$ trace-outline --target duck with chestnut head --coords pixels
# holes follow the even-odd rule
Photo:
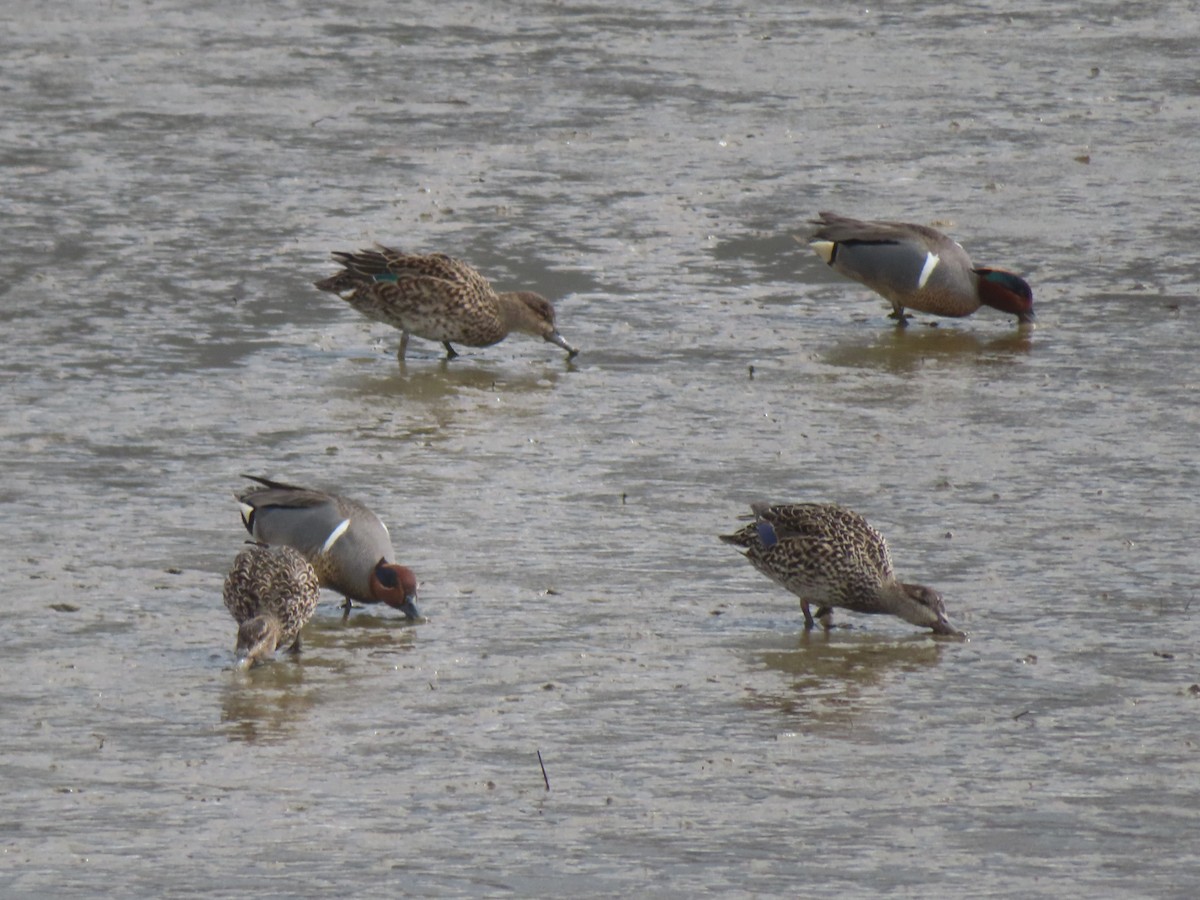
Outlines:
[[[412,570],[395,562],[395,552],[387,528],[376,514],[360,502],[343,496],[244,474],[257,484],[236,494],[245,527],[252,537],[264,543],[291,547],[299,551],[314,568],[322,586],[343,594],[347,616],[353,601],[369,604],[382,602],[402,612],[410,620],[417,618],[417,580]]]
[[[884,221],[865,221],[821,211],[809,243],[825,263],[838,272],[867,286],[893,304],[892,316],[903,326],[909,317],[906,308],[946,317],[966,317],[985,305],[1016,316],[1019,325],[1031,325],[1035,320],[1031,287],[1023,278],[1006,270],[975,266],[963,247],[941,232],[924,225]]]

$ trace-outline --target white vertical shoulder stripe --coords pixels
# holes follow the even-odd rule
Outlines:
[[[940,257],[936,254],[929,252],[926,257],[925,262],[920,274],[917,285],[918,288],[924,288],[929,279],[940,262]]]
[[[321,549],[321,553],[328,553],[336,543],[346,532],[350,525],[350,519],[346,518],[329,535]]]

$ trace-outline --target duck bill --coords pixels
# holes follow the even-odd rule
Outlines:
[[[938,634],[960,638],[966,638],[966,633],[954,628],[946,617],[943,615],[938,617],[938,621],[931,626],[934,634]]]
[[[545,340],[558,346],[567,351],[568,355],[568,359],[574,358],[580,351],[571,345],[557,331],[553,331],[545,336]]]
[[[1036,325],[1036,317],[1033,311],[1018,313],[1018,325]]]
[[[405,596],[403,601],[392,605],[398,610],[404,614],[407,620],[411,621],[419,618],[419,612],[416,603],[416,595]]]

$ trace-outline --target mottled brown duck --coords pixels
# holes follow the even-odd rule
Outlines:
[[[816,625],[809,604],[817,605],[817,616],[828,629],[835,606],[857,613],[895,615],[915,625],[930,628],[937,634],[963,636],[948,620],[941,595],[930,587],[896,581],[888,548],[883,536],[858,514],[837,505],[808,503],[775,505],[752,503],[754,521],[732,534],[720,536],[721,540],[744,549],[744,555],[756,569],[800,598],[807,630]]]
[[[497,343],[515,331],[544,339],[566,350],[570,359],[579,353],[557,331],[554,307],[544,296],[527,291],[497,293],[484,276],[465,262],[443,254],[409,254],[377,245],[376,249],[332,253],[343,270],[314,284],[321,290],[336,294],[364,316],[399,329],[402,334],[397,356],[403,365],[410,335],[442,342],[449,360],[458,355],[452,344],[484,348]]]
[[[319,598],[319,581],[315,571],[301,553],[289,547],[270,547],[260,543],[251,543],[238,553],[225,580],[223,594],[224,604],[239,626],[236,649],[236,666],[247,668],[272,656],[277,648],[287,646],[292,653],[300,650],[300,631],[313,615]]]

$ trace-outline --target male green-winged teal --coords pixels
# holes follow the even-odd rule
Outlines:
[[[239,625],[236,652],[238,668],[246,668],[273,655],[277,648],[290,644],[290,651],[297,652],[301,646],[300,631],[313,615],[319,598],[319,580],[313,568],[298,551],[286,546],[273,547],[254,542],[238,553],[224,583],[223,597],[225,606]]]
[[[255,539],[268,544],[280,544],[295,548],[311,563],[324,587],[337,591],[345,597],[344,610],[348,616],[352,600],[367,603],[382,602],[399,610],[410,620],[419,617],[416,605],[417,583],[412,569],[394,562],[395,552],[386,526],[370,509],[355,500],[249,475],[243,476],[258,483],[236,494],[246,529]]]
[[[971,315],[983,304],[1017,316],[1019,324],[1035,322],[1032,292],[1027,282],[1009,271],[975,266],[961,245],[931,227],[907,223],[863,221],[821,211],[809,244],[833,270],[862,283],[892,303],[892,316],[902,325],[906,323],[905,307],[949,318]]]
[[[377,244],[377,249],[332,254],[343,270],[314,284],[321,290],[337,294],[361,314],[402,330],[398,359],[403,364],[410,335],[443,342],[448,359],[458,356],[451,343],[477,347],[494,345],[514,330],[542,338],[566,350],[570,359],[579,353],[556,331],[554,307],[547,299],[533,292],[497,293],[485,277],[465,262],[442,254],[410,255]]]
[[[901,583],[895,579],[890,554],[883,536],[858,514],[836,505],[811,503],[775,505],[752,503],[754,521],[732,534],[719,536],[721,540],[745,549],[745,556],[757,570],[800,597],[806,630],[815,627],[809,603],[818,604],[817,616],[828,627],[833,606],[860,613],[895,615],[915,625],[931,628],[935,634],[962,636],[947,619],[942,598],[937,591],[921,585]]]

